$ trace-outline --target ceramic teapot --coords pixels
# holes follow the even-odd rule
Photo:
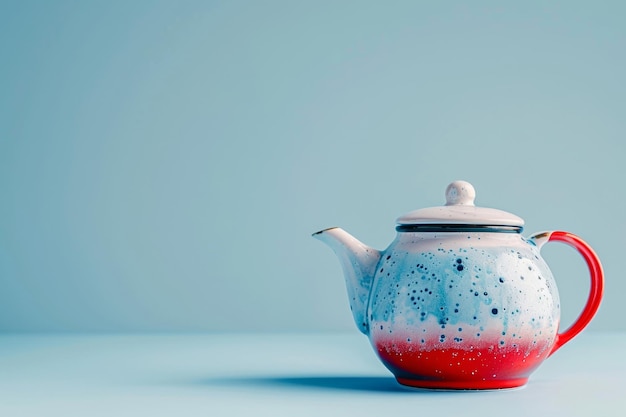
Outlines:
[[[541,232],[526,238],[521,234],[525,222],[519,217],[505,211],[474,206],[475,192],[473,186],[465,181],[455,181],[446,188],[446,205],[416,210],[397,219],[396,238],[385,251],[369,248],[340,228],[328,228],[312,235],[329,245],[338,255],[345,276],[350,305],[356,325],[367,336],[383,364],[393,373],[400,384],[413,387],[440,389],[495,389],[519,387],[526,384],[530,375],[543,361],[586,327],[598,309],[603,295],[603,273],[600,261],[590,246],[577,236],[563,231]],[[560,301],[554,277],[540,254],[541,247],[548,242],[562,242],[575,248],[585,259],[591,278],[590,293],[582,313],[568,329],[559,331]]]

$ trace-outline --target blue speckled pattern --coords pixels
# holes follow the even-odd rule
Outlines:
[[[377,267],[369,303],[370,336],[374,342],[379,338],[400,337],[426,349],[432,349],[439,345],[452,344],[455,348],[468,349],[480,346],[511,346],[522,340],[549,348],[558,330],[560,312],[559,297],[552,273],[539,255],[538,248],[518,234],[461,234],[401,233],[384,253]]]

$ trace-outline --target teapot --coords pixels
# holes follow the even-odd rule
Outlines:
[[[455,181],[446,188],[446,205],[416,210],[397,218],[395,240],[383,251],[370,248],[337,226],[322,230],[312,235],[331,247],[339,258],[344,274],[352,313],[358,329],[367,336],[381,361],[402,385],[417,388],[462,390],[499,389],[519,387],[526,384],[530,375],[542,362],[583,330],[590,322],[600,306],[603,294],[603,270],[599,259],[591,247],[578,236],[564,231],[539,232],[526,238],[522,235],[524,220],[506,211],[474,206],[475,190],[469,182]],[[566,330],[560,331],[560,302],[555,279],[539,251],[546,242],[563,242],[579,252],[588,266],[591,283],[588,298],[581,314]]]

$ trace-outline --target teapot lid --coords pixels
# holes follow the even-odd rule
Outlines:
[[[476,195],[474,187],[466,181],[454,181],[446,189],[446,205],[420,209],[407,213],[397,219],[397,231],[457,231],[461,229],[465,231],[496,231],[520,233],[524,224],[524,219],[508,212],[496,209],[474,206],[474,200]]]

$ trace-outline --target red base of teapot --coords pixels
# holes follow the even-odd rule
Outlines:
[[[530,375],[549,354],[549,343],[517,343],[505,346],[495,344],[483,346],[466,346],[449,343],[434,344],[429,348],[405,341],[387,340],[376,344],[377,352],[381,360],[394,375],[400,384],[412,387],[435,389],[452,389],[467,390],[500,389],[520,387],[526,384]]]
[[[396,379],[400,384],[408,387],[426,389],[451,390],[484,390],[507,389],[522,387],[528,382],[528,378],[521,378],[502,380],[475,380],[469,381],[465,380],[455,381],[430,380],[422,379],[414,379],[398,377]]]

